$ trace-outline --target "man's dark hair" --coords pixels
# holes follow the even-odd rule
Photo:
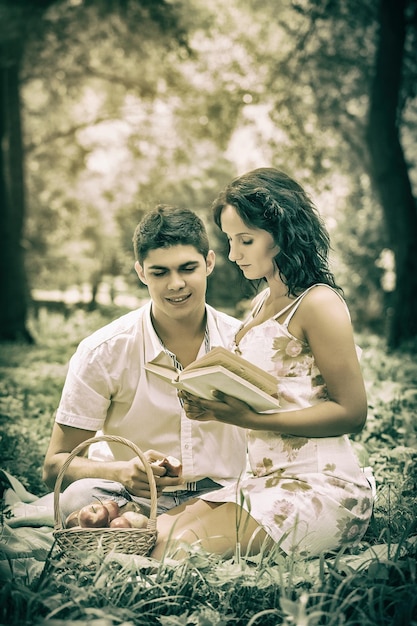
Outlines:
[[[141,265],[152,249],[167,248],[178,245],[192,245],[206,260],[209,249],[209,242],[205,226],[202,220],[191,210],[168,205],[160,204],[145,215],[135,229],[133,240],[134,253],[137,260]]]

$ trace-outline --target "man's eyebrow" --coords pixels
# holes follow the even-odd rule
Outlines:
[[[177,269],[182,269],[188,267],[194,267],[198,266],[199,262],[198,261],[190,260],[179,265]],[[151,270],[168,270],[171,268],[166,266],[154,264],[155,265],[150,265],[149,268]]]
[[[166,266],[155,264],[151,265],[149,267],[150,270],[166,270],[170,269]]]

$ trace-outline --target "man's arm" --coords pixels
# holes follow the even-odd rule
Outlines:
[[[84,456],[75,456],[65,472],[62,483],[64,488],[76,480],[87,478],[101,478],[121,483],[132,495],[146,497],[150,497],[149,483],[141,461],[136,457],[128,461],[120,461],[104,462],[91,460]],[[74,448],[96,434],[90,431],[54,423],[50,442],[45,458],[43,470],[43,479],[49,488],[53,489],[60,469]],[[156,483],[158,496],[164,487],[181,484],[182,478],[165,477],[166,469],[159,465],[152,465]],[[163,459],[165,455],[149,449],[145,454],[146,459],[151,463]]]

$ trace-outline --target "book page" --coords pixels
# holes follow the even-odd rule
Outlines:
[[[178,378],[172,381],[177,388],[187,391],[197,396],[211,401],[215,400],[211,392],[217,390],[245,402],[255,410],[260,412],[264,411],[277,410],[280,406],[279,401],[268,393],[261,390],[258,387],[243,379],[238,375],[224,367],[217,365],[201,368],[197,368],[188,372],[184,370],[178,374]]]
[[[214,365],[220,365],[244,379],[270,395],[277,395],[277,381],[274,376],[243,358],[222,347],[218,346],[211,350],[202,357],[192,363],[183,370],[185,372],[192,371],[199,368]]]

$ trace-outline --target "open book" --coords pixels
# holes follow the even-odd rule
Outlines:
[[[178,389],[186,391],[204,399],[215,400],[211,394],[211,390],[218,390],[245,402],[255,410],[259,412],[275,410],[280,406],[277,397],[277,379],[272,375],[239,356],[221,347],[215,347],[206,354],[189,365],[181,371],[177,371],[174,367],[161,362],[158,358],[146,364],[145,369],[170,382]]]

